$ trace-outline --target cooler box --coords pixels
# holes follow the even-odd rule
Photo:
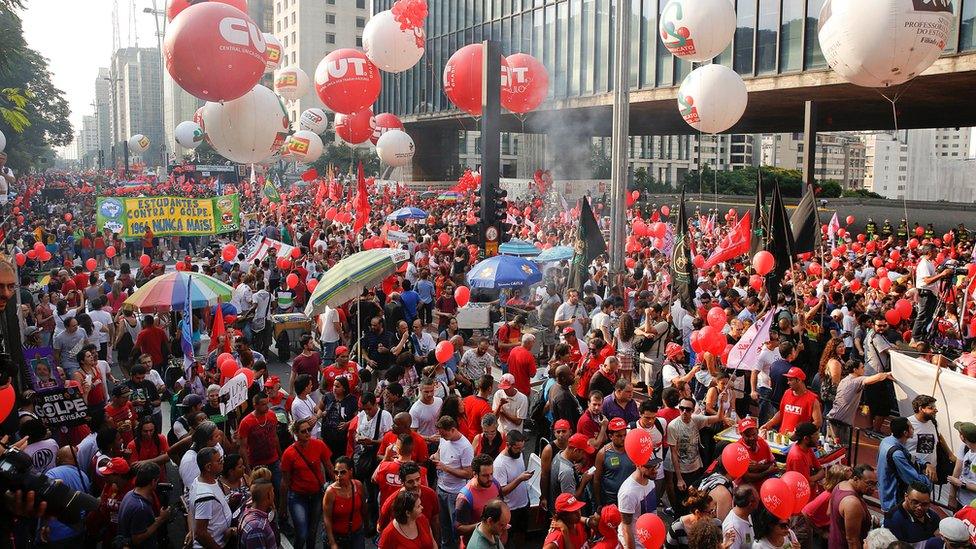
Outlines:
[[[469,303],[467,306],[458,309],[455,316],[458,322],[459,329],[473,330],[474,329],[486,329],[490,327],[490,306],[486,304]]]

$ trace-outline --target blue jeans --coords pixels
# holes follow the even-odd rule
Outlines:
[[[341,340],[333,342],[321,342],[322,356],[324,363],[328,365],[334,363],[336,355],[335,353],[337,348],[340,346]]]
[[[770,420],[776,412],[775,405],[771,400],[772,388],[760,387],[757,391],[760,397],[759,410],[759,417],[760,425]]]
[[[455,506],[458,494],[446,492],[438,487],[437,492],[440,505],[441,541],[441,549],[454,549],[458,546],[457,541],[457,537],[454,529],[455,513]]]
[[[293,546],[297,549],[315,549],[320,525],[322,518],[322,499],[320,493],[305,495],[289,491],[287,500],[288,508],[295,534]]]

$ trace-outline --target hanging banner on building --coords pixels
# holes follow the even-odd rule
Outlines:
[[[97,224],[100,229],[109,229],[127,238],[140,237],[150,228],[155,236],[199,236],[220,234],[240,230],[240,204],[239,195],[233,194],[204,199],[173,197],[169,196],[128,198],[106,197],[99,197],[96,202]]]
[[[76,426],[86,423],[88,414],[87,405],[78,387],[67,387],[56,391],[38,394],[35,413],[49,425],[58,426]]]

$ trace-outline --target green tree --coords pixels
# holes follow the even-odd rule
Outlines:
[[[847,190],[843,191],[842,196],[846,198],[848,197],[855,198],[870,198],[883,199],[884,197],[877,193],[864,189],[858,189],[854,190]]]
[[[643,194],[648,192],[647,188],[650,181],[649,175],[645,167],[638,167],[633,171],[634,189],[639,191]]]
[[[827,180],[817,185],[819,188],[818,196],[825,198],[837,198],[842,196],[843,190],[839,183],[833,180]]]
[[[803,184],[802,175],[799,170],[789,170],[768,166],[764,166],[760,168],[752,167],[729,171],[715,171],[709,166],[705,166],[701,172],[694,170],[685,174],[680,184],[688,192],[714,193],[717,187],[718,194],[733,195],[755,195],[757,184],[761,173],[764,183],[778,182],[783,197],[799,198],[802,193]]]

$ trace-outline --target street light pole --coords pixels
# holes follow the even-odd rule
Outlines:
[[[117,168],[117,160],[116,147],[118,142],[122,139],[119,124],[119,110],[117,88],[117,84],[123,79],[113,76],[102,77],[111,83],[112,91],[112,107],[114,124],[113,128],[112,143],[112,168],[114,172]],[[113,61],[112,72],[114,76],[115,72],[115,65]]]
[[[616,28],[614,75],[611,184],[610,199],[611,205],[610,266],[611,274],[619,276],[626,272],[624,259],[626,232],[626,191],[628,179],[629,135],[629,95],[630,13],[632,0],[617,0],[615,8]]]

